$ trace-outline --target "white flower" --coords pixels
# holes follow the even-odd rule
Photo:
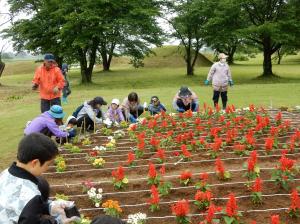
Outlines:
[[[95,207],[99,208],[98,207],[101,205],[99,203],[95,203]]]
[[[102,188],[98,188],[98,192],[101,193],[103,193],[103,189]]]
[[[111,136],[106,137],[109,139],[107,140],[110,140],[115,139],[113,138],[115,137]]]
[[[133,214],[128,215],[128,218],[127,223],[132,224],[141,224],[145,223],[144,221],[146,220],[147,216],[145,213],[139,213],[141,212]]]
[[[101,194],[97,194],[96,197],[98,199],[102,199],[102,195]]]

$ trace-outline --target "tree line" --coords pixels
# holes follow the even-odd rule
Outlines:
[[[151,49],[155,46],[160,46],[170,38],[177,38],[185,50],[184,59],[186,63],[186,75],[194,75],[194,68],[201,46],[208,46],[218,52],[223,52],[229,56],[228,63],[234,63],[234,54],[238,51],[247,51],[247,49],[257,49],[263,53],[263,76],[273,77],[272,64],[272,56],[276,54],[280,61],[283,54],[297,51],[300,47],[300,0],[294,0],[8,0],[11,14],[16,16],[21,13],[30,15],[29,19],[21,19],[14,21],[9,29],[4,30],[5,37],[10,38],[13,42],[14,49],[18,51],[26,50],[39,54],[50,52],[56,55],[58,64],[63,61],[74,62],[79,62],[81,69],[81,83],[92,83],[92,74],[95,63],[100,60],[105,71],[109,71],[113,57],[129,56],[134,67],[142,66],[144,57],[152,53]],[[170,26],[172,31],[166,30],[159,25],[159,20],[165,20]]]

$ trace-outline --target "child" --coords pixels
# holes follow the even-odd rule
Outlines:
[[[68,138],[70,139],[76,136],[76,131],[75,127],[77,126],[77,121],[75,117],[73,116],[69,116],[66,121],[66,124],[60,126],[60,128],[61,130],[69,133],[69,134]]]
[[[199,104],[198,99],[198,97],[195,92],[191,91],[188,87],[184,86],[182,86],[177,94],[174,96],[173,101],[173,108],[178,112],[182,113],[188,110],[193,110],[191,111],[196,112],[198,109]]]
[[[137,122],[137,118],[144,112],[144,108],[141,104],[140,106],[140,100],[137,94],[138,93],[132,92],[123,100],[121,107],[123,113],[126,120],[132,122],[130,123],[135,123]]]
[[[75,116],[77,120],[77,126],[80,127],[85,123],[85,129],[88,130],[94,130],[94,123],[99,124],[103,123],[103,114],[101,109],[102,105],[107,105],[107,102],[101,97],[95,97],[94,99],[89,101],[85,101],[84,104],[77,108],[77,110],[73,113],[73,116]],[[78,112],[76,111],[80,109]]]
[[[9,169],[3,171],[0,176],[0,223],[14,223],[29,224],[34,223],[38,224],[47,223],[51,223],[50,219],[44,216],[52,216],[56,219],[55,223],[69,223],[78,219],[78,217],[67,218],[63,209],[70,206],[70,202],[64,201],[45,201],[38,187],[39,183],[37,177],[46,171],[58,153],[58,149],[55,143],[49,138],[39,133],[34,133],[26,136],[19,142],[17,157],[17,161],[12,164]]]
[[[50,110],[43,113],[31,121],[27,126],[24,131],[24,135],[28,135],[32,133],[41,133],[49,137],[54,136],[58,137],[59,138],[65,138],[71,135],[67,132],[63,131],[59,129],[59,126],[63,124],[62,120],[65,114],[63,111],[62,107],[58,105],[53,105],[50,109]]]
[[[65,80],[64,86],[62,92],[63,93],[62,100],[63,103],[67,104],[68,102],[67,98],[71,93],[70,85],[68,80],[67,75],[69,69],[68,68],[68,64],[64,63],[62,65],[61,71],[64,77],[64,82]]]
[[[151,115],[154,115],[166,110],[165,106],[162,104],[160,102],[159,98],[156,96],[152,96],[151,99],[150,103],[148,107],[148,109]]]
[[[119,99],[113,99],[109,108],[107,112],[106,113],[106,119],[108,119],[110,124],[112,124],[114,123],[117,127],[119,123],[125,120],[121,109],[119,106],[120,102]]]

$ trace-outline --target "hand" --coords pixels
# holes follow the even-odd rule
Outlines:
[[[74,201],[57,200],[53,201],[51,201],[49,205],[49,214],[52,216],[58,216],[62,214],[65,214],[64,209],[64,208],[72,206],[74,203]]]
[[[32,90],[36,90],[38,88],[38,84],[33,84],[32,89]]]
[[[230,87],[231,86],[233,86],[234,85],[233,80],[229,80]]]
[[[59,89],[56,85],[53,89],[53,92],[55,95],[59,93]]]
[[[81,218],[77,216],[72,216],[74,217],[68,218],[66,217],[65,213],[60,215],[56,218],[57,223],[60,224],[67,224],[75,222],[79,222],[81,219]]]
[[[209,85],[209,80],[205,80],[204,83],[205,85]]]

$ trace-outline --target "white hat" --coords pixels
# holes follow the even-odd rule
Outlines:
[[[112,105],[113,104],[119,105],[120,103],[119,99],[113,99],[112,101]]]
[[[218,56],[219,59],[229,58],[228,57],[226,54],[222,53],[221,52]]]

